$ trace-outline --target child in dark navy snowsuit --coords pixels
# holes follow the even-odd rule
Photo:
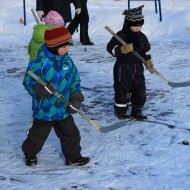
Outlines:
[[[27,166],[37,165],[37,160],[36,155],[40,152],[52,128],[53,128],[60,141],[62,151],[65,158],[65,165],[76,165],[80,166],[86,164],[90,161],[90,157],[81,157],[81,149],[80,142],[81,138],[80,133],[74,122],[74,120],[71,114],[76,112],[75,110],[68,106],[62,101],[48,91],[27,73],[24,78],[23,85],[32,97],[33,106],[32,104],[34,121],[32,126],[29,130],[26,140],[23,142],[22,149],[25,155],[25,162]],[[82,101],[85,99],[81,91],[80,83],[80,79],[77,68],[68,54],[69,46],[72,41],[71,35],[65,27],[61,26],[57,26],[53,28],[49,28],[45,31],[44,38],[45,44],[40,48],[37,59],[29,63],[27,70],[30,70],[47,83],[47,87],[51,92],[55,92],[55,90],[62,95],[64,99],[70,101],[71,105],[78,110]]]
[[[116,34],[120,37],[128,44],[123,46],[118,40],[113,37],[107,45],[107,51],[113,56],[117,58],[116,62],[114,66],[114,80],[115,102],[114,106],[115,114],[119,119],[123,119],[127,118],[127,114],[128,104],[130,100],[132,105],[131,115],[136,118],[141,119],[146,119],[147,117],[142,114],[142,108],[146,101],[146,90],[144,72],[144,68],[142,63],[131,51],[135,51],[141,55],[147,62],[147,69],[153,74],[154,70],[153,64],[151,60],[151,56],[146,54],[150,49],[150,45],[146,36],[140,31],[144,22],[144,18],[142,14],[142,5],[140,7],[124,11],[125,18],[123,28]]]

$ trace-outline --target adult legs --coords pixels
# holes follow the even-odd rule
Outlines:
[[[81,13],[79,15],[75,14],[75,16],[71,22],[68,26],[67,29],[70,31],[71,35],[73,34],[78,27],[80,23],[80,42],[84,45],[93,45],[93,44],[90,40],[88,33],[88,29],[89,17],[87,6],[87,1],[81,1]],[[76,4],[75,7],[76,9]]]
[[[72,36],[73,34],[78,27],[80,22],[79,19],[80,21],[80,16],[76,14],[75,15],[75,16],[68,26],[67,28],[71,34]]]

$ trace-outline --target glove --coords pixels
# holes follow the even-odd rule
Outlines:
[[[48,91],[47,91],[45,87],[38,83],[36,83],[33,88],[35,95],[41,97],[46,97],[50,95],[52,94]],[[52,93],[56,91],[54,86],[50,83],[49,82],[46,86]]]
[[[154,65],[151,59],[149,59],[148,61],[147,59],[146,66],[150,73],[154,73]]]
[[[84,98],[83,94],[82,94],[79,92],[75,92],[71,94],[70,98],[70,102],[72,106],[78,110],[80,109],[81,103],[83,100],[84,102]],[[72,109],[69,105],[68,110],[71,114],[77,113],[77,111],[73,109]]]
[[[44,11],[36,11],[39,18],[42,19],[43,15],[44,15]]]
[[[77,8],[75,11],[78,16],[81,12],[81,8]]]
[[[122,54],[126,54],[133,51],[134,49],[133,45],[131,42],[130,44],[124,45],[121,46],[121,50]]]

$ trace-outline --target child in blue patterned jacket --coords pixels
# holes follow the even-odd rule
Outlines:
[[[26,74],[23,83],[26,89],[32,97],[33,107],[32,105],[34,119],[33,124],[29,131],[28,135],[22,146],[22,149],[25,155],[25,163],[29,166],[37,165],[37,160],[36,156],[42,148],[53,126],[53,128],[58,138],[60,139],[61,147],[65,160],[65,165],[76,165],[80,166],[86,164],[90,161],[90,157],[82,157],[80,153],[81,152],[80,139],[81,139],[79,131],[75,124],[71,113],[76,113],[76,111],[69,107],[56,97],[48,92],[42,85],[37,82],[28,74]],[[51,92],[58,91],[65,99],[70,101],[73,107],[74,107],[78,110],[82,101],[85,99],[82,93],[81,94],[80,79],[77,68],[68,54],[69,46],[72,42],[71,36],[68,30],[63,26],[57,26],[48,29],[45,31],[44,38],[45,44],[40,49],[37,58],[28,65],[28,70],[30,70],[47,83],[47,87]]]

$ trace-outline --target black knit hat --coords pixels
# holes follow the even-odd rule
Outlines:
[[[145,6],[143,5],[141,6],[140,6],[136,8],[125,10],[123,11],[122,15],[125,15],[124,25],[129,28],[131,26],[142,26],[144,23],[144,16],[142,14],[142,8]]]

